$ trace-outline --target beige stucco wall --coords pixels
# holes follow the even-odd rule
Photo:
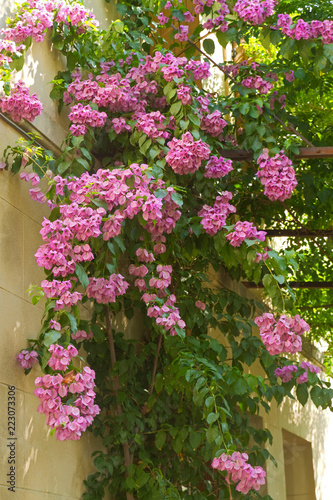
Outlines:
[[[27,347],[26,339],[35,337],[39,332],[42,306],[32,306],[26,291],[31,284],[39,284],[43,277],[43,271],[36,266],[34,255],[41,241],[39,232],[43,218],[48,212],[45,207],[31,200],[28,193],[29,186],[7,172],[0,172],[0,313],[1,335],[0,362],[0,465],[0,499],[5,500],[14,498],[7,484],[9,469],[8,459],[10,450],[7,446],[10,442],[7,428],[8,418],[7,412],[8,386],[15,386],[16,397],[15,462],[16,481],[15,496],[16,500],[70,500],[79,499],[84,491],[83,480],[95,470],[92,464],[91,453],[101,445],[87,432],[80,441],[58,442],[55,437],[50,437],[44,416],[36,412],[39,401],[33,394],[35,377],[42,375],[36,366],[27,377],[14,358],[22,348]],[[33,123],[59,146],[65,137],[66,118],[65,113],[59,118],[56,106],[48,96],[52,87],[48,83],[62,66],[62,61],[45,40],[43,44],[33,44],[28,52],[25,69],[16,77],[23,79],[40,98],[44,106],[43,114]],[[93,9],[104,29],[115,12],[114,4],[108,4],[103,0],[87,0],[86,6]],[[8,144],[14,144],[19,137],[17,132],[0,120],[0,157],[3,150]],[[4,27],[6,18],[14,9],[14,0],[1,0],[0,5],[0,27]]]

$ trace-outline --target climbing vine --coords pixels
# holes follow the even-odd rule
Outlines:
[[[289,280],[299,269],[297,248],[274,250],[264,231],[281,223],[281,212],[287,220],[294,195],[300,197],[304,165],[294,161],[301,145],[308,141],[290,117],[285,89],[306,78],[296,51],[306,54],[309,72],[330,72],[333,21],[293,19],[292,14],[276,13],[274,0],[225,2],[194,0],[190,11],[179,2],[119,2],[116,6],[120,15],[104,32],[95,18],[79,1],[29,1],[19,6],[2,34],[0,63],[3,86],[0,109],[15,121],[32,120],[42,112],[42,102],[13,76],[24,64],[24,55],[31,43],[49,43],[65,57],[67,67],[54,77],[51,98],[68,111],[70,127],[59,156],[37,144],[35,137],[6,148],[2,165],[32,184],[31,197],[51,209],[40,230],[43,242],[34,256],[47,277],[30,290],[33,303],[45,301],[41,331],[17,357],[26,374],[39,361],[43,375],[35,380],[40,411],[59,440],[78,439],[87,428],[102,439],[103,449],[94,453],[96,472],[86,480],[85,500],[101,499],[107,490],[118,499],[171,499],[260,498],[265,480],[264,461],[273,459],[263,445],[272,439],[269,430],[253,426],[253,417],[294,394],[303,406],[310,396],[316,407],[331,408],[332,391],[321,375],[319,367],[296,357],[302,349],[302,335],[308,335],[311,326],[301,317]],[[248,41],[251,36],[262,38],[264,47],[275,46],[274,56],[265,61],[215,62],[215,44]],[[226,273],[234,279],[263,284],[267,297],[267,303],[230,290]],[[230,93],[223,96],[204,91],[213,65],[230,84]],[[253,152],[253,162],[232,161],[223,151],[245,149]],[[163,27],[171,29],[171,51],[163,48]],[[200,23],[190,30],[200,14]]]

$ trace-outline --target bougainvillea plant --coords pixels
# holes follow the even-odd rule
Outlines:
[[[294,20],[293,15],[277,12],[277,1],[226,1],[194,0],[190,11],[180,2],[121,2],[116,5],[122,20],[115,20],[107,31],[100,29],[97,20],[78,0],[31,0],[21,5],[2,33],[0,65],[3,85],[0,109],[15,121],[32,120],[43,110],[38,97],[12,76],[24,65],[24,54],[31,43],[51,44],[65,56],[66,68],[55,76],[51,98],[67,109],[70,123],[66,143],[58,156],[30,141],[6,148],[2,164],[31,184],[30,196],[51,209],[40,230],[43,242],[34,256],[47,275],[40,285],[31,290],[33,302],[46,301],[40,333],[17,357],[27,373],[38,361],[44,374],[35,381],[40,411],[59,440],[78,440],[87,428],[103,440],[104,449],[95,453],[96,473],[87,478],[85,500],[102,499],[107,489],[117,499],[169,499],[263,498],[266,459],[273,459],[263,445],[272,438],[268,430],[253,426],[251,417],[269,409],[273,398],[279,403],[293,391],[303,405],[310,395],[317,407],[331,407],[332,389],[319,375],[320,368],[296,357],[302,349],[302,337],[311,326],[300,316],[288,280],[298,269],[294,251],[273,251],[265,229],[277,225],[276,215],[296,194],[303,169],[293,159],[305,137],[288,123],[284,88],[303,76],[283,55],[303,40],[311,40],[308,58],[312,70],[316,52],[327,54],[325,65],[330,69],[333,20]],[[223,45],[260,35],[277,46],[280,56],[269,62],[246,61],[221,63],[213,60],[214,42],[207,32]],[[235,279],[262,283],[268,297],[267,304],[228,289],[225,272]],[[230,87],[230,94],[207,93],[204,83],[215,64]],[[245,149],[253,152],[253,162],[230,161],[223,151]],[[164,48],[162,27],[171,29],[173,41],[169,51]],[[250,374],[247,367],[260,364],[262,376]]]

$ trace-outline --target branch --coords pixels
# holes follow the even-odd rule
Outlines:
[[[157,349],[154,362],[152,377],[151,386],[150,384],[149,394],[151,395],[153,391],[154,387],[158,361],[159,353],[161,348],[163,336],[162,334],[163,333],[159,334],[158,341]]]
[[[105,305],[104,307],[106,323],[106,327],[108,339],[110,353],[111,363],[113,369],[116,362],[116,357],[114,341],[111,323],[110,316],[109,308]],[[129,475],[128,470],[132,462],[132,455],[131,455],[128,441],[123,444],[124,459],[125,465],[125,476],[128,477]],[[117,397],[117,393],[120,388],[120,384],[118,375],[114,375],[114,389]],[[122,407],[117,402],[116,411],[118,416],[122,415],[123,411]],[[135,500],[133,495],[126,491],[126,500]]]

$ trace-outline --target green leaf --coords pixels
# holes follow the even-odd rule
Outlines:
[[[154,196],[157,198],[164,198],[166,195],[167,197],[168,191],[165,189],[158,189],[154,192]]]
[[[116,8],[120,15],[123,16],[126,14],[127,10],[127,5],[123,4],[117,2],[116,4]]]
[[[71,162],[69,161],[65,161],[63,162],[62,162],[58,165],[57,170],[59,174],[63,174],[71,165]]]
[[[117,20],[113,22],[112,26],[115,30],[115,31],[119,33],[123,33],[124,31],[124,23],[119,20]]]
[[[71,331],[74,333],[77,331],[77,321],[75,317],[70,313],[66,313],[67,316],[69,320],[70,324]]]
[[[60,337],[61,337],[61,333],[57,331],[49,331],[51,332],[47,332],[44,337],[44,342],[43,342],[46,347],[49,348],[51,344],[55,344]]]
[[[226,48],[228,41],[227,37],[225,33],[218,30],[216,33],[216,36],[219,43],[223,48]]]
[[[208,424],[210,425],[216,421],[218,420],[219,416],[219,415],[220,414],[216,413],[213,412],[209,414],[206,419]]]
[[[282,285],[285,281],[285,277],[282,275],[274,275],[276,274],[273,275],[275,279],[278,283]]]
[[[122,236],[118,235],[118,236],[113,237],[113,239],[116,243],[120,249],[123,253],[126,251],[126,247],[123,240]]]
[[[191,432],[190,435],[189,440],[190,444],[192,447],[193,451],[194,451],[198,448],[201,443],[202,438],[202,434],[199,432]]]
[[[192,113],[191,112],[188,116],[189,119],[195,126],[200,127],[201,122],[200,118],[196,115]]]
[[[89,284],[89,279],[83,267],[80,263],[76,263],[75,273],[79,279],[80,282],[84,288],[85,290]]]
[[[213,396],[209,396],[206,400],[205,402],[205,406],[208,408],[213,405],[214,401],[214,397]]]
[[[105,340],[105,334],[101,327],[97,325],[92,325],[91,328],[91,330],[97,343],[103,343]]]
[[[266,50],[269,50],[270,46],[270,39],[271,29],[267,27],[266,27],[262,29],[260,35],[260,41],[263,46]]]
[[[239,106],[240,113],[241,112],[243,115],[247,115],[245,114],[249,113],[250,109],[250,104],[247,102],[244,103]]]
[[[215,44],[213,40],[208,38],[206,38],[203,42],[203,48],[206,53],[210,55],[214,54],[215,50]]]
[[[241,395],[245,394],[246,393],[248,389],[248,385],[246,380],[242,377],[240,377],[234,385],[233,388],[236,394]]]
[[[172,192],[171,197],[171,198],[177,205],[181,207],[183,204],[183,200],[182,195],[176,192]]]
[[[333,64],[333,43],[329,44],[325,44],[323,47],[323,52],[326,58]]]
[[[163,447],[166,441],[166,432],[164,431],[158,431],[155,438],[155,445],[158,450],[161,450]]]
[[[322,70],[326,67],[327,62],[327,58],[323,55],[320,55],[322,56],[316,58],[314,68],[316,74],[319,75]]]
[[[308,399],[308,389],[305,383],[301,383],[297,385],[296,394],[297,398],[302,405],[303,406],[305,405]]]
[[[24,65],[25,59],[24,55],[22,55],[22,56],[18,58],[13,60],[10,64],[10,68],[13,70],[16,70],[17,72],[21,71]]]
[[[178,114],[182,107],[182,105],[181,101],[177,101],[176,103],[172,104],[172,106],[170,108],[170,114],[174,116],[176,116]]]
[[[293,40],[288,38],[281,44],[280,51],[281,56],[286,59],[291,59],[296,49],[296,42]]]
[[[214,427],[209,427],[206,432],[206,437],[209,444],[212,444],[215,440],[218,435],[219,431],[217,426],[212,426]]]
[[[50,358],[51,358],[51,353],[47,350],[50,346],[52,343],[51,341],[50,345],[46,345],[47,349],[45,349],[42,357],[41,364],[41,368],[44,370],[46,367]]]
[[[155,389],[158,394],[162,389],[164,385],[164,378],[162,374],[160,373],[159,372],[156,376],[155,381]]]

